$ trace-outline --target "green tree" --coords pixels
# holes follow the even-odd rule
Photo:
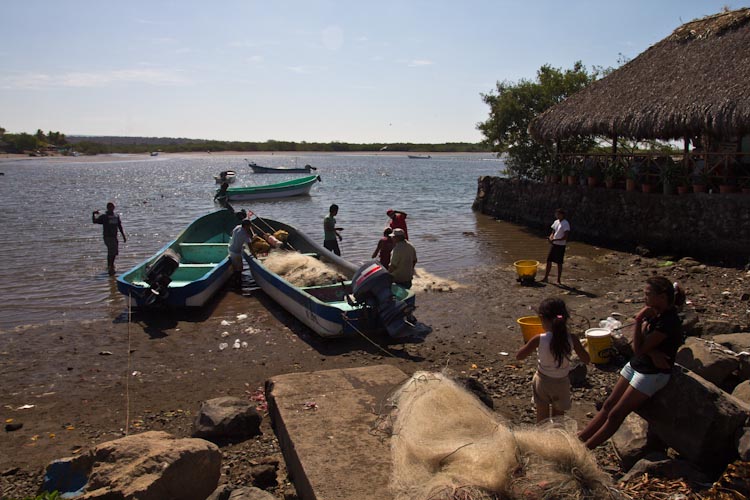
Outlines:
[[[27,133],[21,133],[19,134],[5,134],[3,139],[7,144],[8,151],[14,153],[22,153],[26,151],[36,151],[39,147],[39,142],[36,137]]]
[[[529,124],[536,116],[597,79],[601,71],[595,68],[590,74],[582,63],[578,60],[571,69],[564,70],[545,65],[538,70],[536,81],[522,80],[516,83],[506,82],[497,82],[496,89],[487,94],[481,94],[483,101],[490,106],[489,118],[476,126],[485,137],[485,143],[498,153],[507,153],[506,165],[510,175],[521,178],[540,179],[551,169],[553,160],[553,150],[550,144],[541,144],[532,139],[528,131]],[[566,152],[586,151],[596,143],[593,137],[567,139],[560,144],[562,150]]]

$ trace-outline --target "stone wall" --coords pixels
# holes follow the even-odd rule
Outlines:
[[[611,189],[513,180],[497,177],[479,177],[477,195],[473,205],[474,210],[504,220],[547,230],[554,219],[555,208],[565,208],[572,228],[570,240],[611,246],[631,250],[642,246],[657,254],[688,256],[729,264],[746,264],[750,255],[750,195],[738,193],[730,194],[706,194],[668,195]]]

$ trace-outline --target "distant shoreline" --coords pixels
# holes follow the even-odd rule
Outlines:
[[[58,154],[51,154],[44,156],[31,156],[24,154],[0,153],[0,164],[7,160],[12,161],[28,160],[33,161],[57,160],[62,159],[73,162],[93,162],[106,159],[117,158],[124,161],[151,158],[157,159],[167,157],[171,158],[190,157],[237,156],[280,156],[284,157],[307,156],[328,156],[332,155],[353,156],[376,156],[405,157],[412,153],[400,151],[348,151],[342,152],[306,151],[231,151],[209,152],[204,151],[200,152],[181,152],[177,153],[161,152],[155,157],[151,157],[150,153],[114,153],[74,156]],[[493,155],[495,153],[477,152],[427,152],[433,158],[458,156]]]

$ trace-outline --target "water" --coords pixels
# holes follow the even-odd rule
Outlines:
[[[409,235],[418,252],[419,267],[439,276],[455,279],[468,269],[484,263],[511,262],[519,258],[543,259],[546,247],[536,234],[471,211],[479,175],[500,175],[503,163],[490,155],[433,156],[430,160],[412,159],[399,155],[310,154],[298,156],[282,155],[162,155],[157,157],[117,155],[93,158],[0,159],[0,241],[3,265],[0,269],[0,329],[59,320],[79,320],[115,317],[127,308],[126,299],[117,292],[114,280],[106,275],[106,250],[101,237],[101,226],[90,223],[92,210],[104,211],[106,202],[112,200],[121,216],[128,241],[121,246],[116,268],[121,273],[153,254],[201,214],[217,209],[212,200],[216,185],[213,176],[226,169],[237,170],[236,186],[278,182],[300,174],[253,174],[243,158],[268,166],[288,166],[312,164],[322,179],[307,197],[236,203],[235,209],[248,208],[261,217],[283,220],[322,242],[322,221],[332,203],[340,205],[337,223],[343,228],[342,255],[353,262],[368,261],[388,220],[385,212],[389,207],[408,213]]]

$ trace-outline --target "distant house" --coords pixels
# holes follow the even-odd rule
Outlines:
[[[553,143],[567,137],[585,135],[607,136],[613,139],[613,155],[618,155],[617,138],[683,140],[684,148],[681,164],[687,174],[696,174],[700,169],[717,183],[719,178],[750,183],[750,8],[744,8],[698,19],[680,26],[669,36],[651,47],[631,61],[541,114],[530,124],[529,131],[536,140]]]

